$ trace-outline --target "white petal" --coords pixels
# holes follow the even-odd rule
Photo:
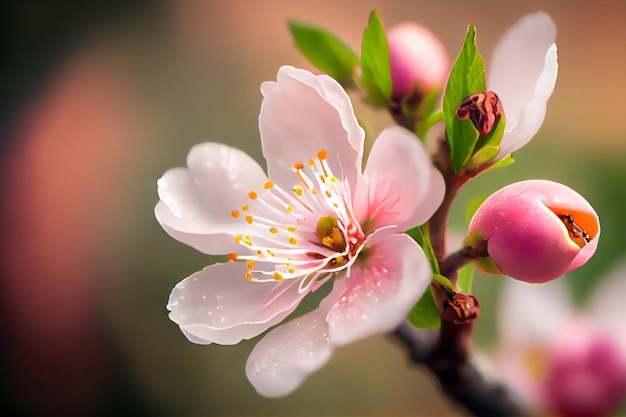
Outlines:
[[[350,272],[350,276],[345,278],[347,287],[329,313],[327,318],[331,343],[335,345],[342,345],[380,333],[391,331],[403,320],[431,282],[432,276],[430,266],[420,246],[407,235],[402,234],[389,236],[368,249],[368,255],[365,265],[354,264]]]
[[[553,91],[558,71],[556,40],[556,28],[550,17],[544,13],[536,13],[524,17],[505,33],[495,48],[488,76],[487,89],[494,91],[501,99],[507,123],[498,159],[503,157],[520,148],[530,141],[542,124],[545,114],[547,102]]]
[[[262,84],[261,90],[264,96],[259,117],[259,125],[264,155],[267,161],[269,177],[283,188],[288,190],[299,181],[292,171],[293,163],[300,162],[305,163],[323,149],[328,151],[328,163],[335,174],[345,176],[352,185],[361,169],[364,135],[364,131],[358,124],[349,98],[341,86],[333,79],[325,75],[316,76],[307,71],[283,65],[279,70],[276,82],[266,82]]]
[[[242,340],[251,338],[261,333],[271,326],[280,322],[295,309],[305,294],[298,294],[298,281],[266,282],[250,282],[243,276],[247,270],[244,262],[232,262],[224,264],[214,264],[180,282],[172,291],[167,308],[170,312],[169,318],[179,325],[181,329],[192,342],[204,344],[216,343],[226,345],[236,344]]]
[[[600,330],[605,332],[617,341],[626,359],[626,327],[624,324],[624,318],[626,315],[626,305],[625,301],[626,293],[626,262],[622,262],[609,273],[594,291],[588,307],[588,315],[592,324]]]
[[[538,345],[546,346],[554,341],[559,329],[566,325],[574,312],[567,290],[562,280],[555,280],[542,284],[530,284],[508,278],[504,285],[499,302],[499,310],[498,319],[499,333],[504,345],[521,349]]]
[[[175,168],[168,171],[158,181],[158,191],[160,200],[155,209],[156,218],[165,230],[176,239],[208,254],[223,254],[242,248],[233,242],[233,236],[242,233],[245,223],[232,217],[231,212],[249,201],[247,193],[252,190],[260,190],[266,180],[265,174],[260,166],[249,156],[240,150],[219,143],[205,143],[192,147],[187,159],[188,168]]]
[[[367,185],[358,187],[355,193],[355,208],[358,218],[372,220],[375,228],[391,225],[397,225],[399,230],[403,231],[423,223],[430,218],[442,201],[445,191],[445,184],[442,176],[432,163],[430,157],[416,136],[402,127],[394,126],[384,130],[374,143],[369,156],[364,174]]]
[[[320,308],[293,320],[271,331],[257,344],[247,360],[246,371],[248,378],[259,394],[268,397],[279,397],[287,395],[299,387],[306,377],[326,364],[332,355],[333,348],[328,341],[328,326],[325,320],[326,309]]]

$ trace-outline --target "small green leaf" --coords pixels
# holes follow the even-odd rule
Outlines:
[[[376,11],[372,11],[368,24],[364,31],[361,43],[361,81],[368,94],[368,99],[372,104],[384,106],[389,102],[392,90],[389,47],[386,35],[382,24]]]
[[[515,161],[512,155],[508,155],[497,162],[488,169],[492,170],[490,169],[500,168],[513,164]]]
[[[440,273],[439,272],[439,265],[432,247],[428,230],[428,224],[424,224],[426,225],[416,227],[405,232],[415,240],[422,248],[431,266],[432,271],[436,274]]]
[[[484,146],[472,156],[471,158],[464,166],[469,169],[481,167],[498,155],[500,148],[499,146],[489,145]]]
[[[452,167],[458,173],[472,155],[479,137],[479,134],[470,120],[459,120],[455,113],[462,100],[472,94],[486,91],[486,84],[483,59],[477,51],[475,41],[475,26],[469,26],[463,46],[456,61],[451,70],[444,96],[443,105],[444,118],[446,126],[446,137],[451,150]]]
[[[455,291],[455,285],[446,277],[442,275],[438,274],[434,273],[436,274],[433,274],[433,282],[436,282],[446,287],[451,290]]]
[[[438,308],[436,304],[432,290],[433,289],[429,286],[418,302],[408,314],[407,318],[412,325],[420,329],[438,329],[441,325],[441,321]]]
[[[424,118],[418,125],[416,135],[423,141],[425,142],[428,131],[435,125],[443,120],[443,113],[441,110],[437,110]]]
[[[353,83],[353,76],[359,61],[357,54],[347,45],[334,35],[323,29],[298,22],[290,21],[289,27],[294,38],[298,49],[312,64],[338,81],[345,86]]]
[[[474,156],[481,152],[486,147],[498,148],[499,152],[499,146],[503,138],[506,124],[506,119],[504,114],[501,114],[500,118],[492,129],[487,135],[480,137],[476,143],[474,148],[473,155]],[[484,164],[497,155],[497,152],[493,157],[488,160],[483,161]]]
[[[473,262],[470,262],[459,269],[458,274],[458,278],[457,285],[458,291],[466,294],[470,294],[471,292],[472,285],[475,267]]]

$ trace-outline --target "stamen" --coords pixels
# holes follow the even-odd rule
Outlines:
[[[245,218],[245,219],[248,224],[252,224],[254,221],[253,216],[249,215],[248,214]]]
[[[264,189],[266,189],[266,190],[270,189],[274,187],[274,183],[273,182],[268,180],[264,185]]]
[[[233,218],[237,218],[240,217],[240,212],[236,210],[232,210],[234,211],[231,211],[231,215]]]
[[[228,255],[228,260],[232,262],[237,260],[238,256],[237,253],[231,252]]]
[[[258,198],[258,194],[254,191],[250,191],[248,194],[249,198],[253,200],[256,200]]]

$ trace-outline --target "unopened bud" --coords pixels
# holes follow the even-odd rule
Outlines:
[[[387,32],[390,54],[391,73],[393,89],[393,95],[397,97],[411,95],[417,90],[422,94],[436,88],[442,87],[446,81],[450,68],[450,62],[446,49],[439,39],[431,32],[418,24],[407,22],[394,27]]]
[[[516,279],[532,283],[541,283],[557,278],[565,273],[586,263],[594,253],[597,247],[600,229],[598,216],[589,203],[579,194],[567,186],[547,180],[529,180],[512,184],[491,195],[478,209],[470,222],[467,243],[473,245],[482,241],[487,241],[487,252],[491,261],[503,273]]]

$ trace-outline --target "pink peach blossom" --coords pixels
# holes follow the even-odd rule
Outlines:
[[[500,146],[500,151],[493,162],[503,158],[527,144],[538,131],[544,120],[547,103],[554,89],[558,72],[556,37],[556,28],[550,17],[542,11],[523,17],[504,34],[495,47],[487,75],[487,89],[496,93],[501,101],[506,119],[506,127]]]
[[[506,382],[521,398],[533,415],[580,416],[616,416],[617,407],[626,400],[626,329],[623,325],[624,308],[623,295],[626,290],[626,264],[621,264],[596,289],[586,306],[579,310],[573,306],[563,279],[537,286],[511,280],[506,283],[500,303],[498,326],[501,340],[497,350],[498,365]]]
[[[487,251],[491,260],[500,271],[516,279],[534,283],[544,282],[557,278],[566,272],[582,265],[589,260],[596,250],[600,233],[598,216],[590,205],[583,197],[567,186],[547,180],[529,180],[512,184],[503,188],[490,196],[477,210],[470,222],[469,229],[469,243],[482,240],[487,242]]]
[[[260,394],[271,397],[286,395],[298,387],[305,377],[327,363],[335,347],[392,329],[400,323],[431,282],[431,270],[422,249],[403,231],[427,221],[443,199],[444,181],[416,136],[401,127],[390,127],[382,132],[372,147],[365,170],[361,171],[365,131],[358,125],[349,97],[333,78],[284,65],[278,72],[277,81],[264,83],[261,89],[264,97],[259,118],[259,125],[268,174],[245,153],[223,144],[206,143],[193,147],[187,159],[187,168],[172,168],[157,182],[160,199],[155,209],[157,220],[171,236],[207,254],[227,254],[231,262],[212,265],[180,282],[173,290],[168,305],[170,317],[193,343],[230,345],[256,336],[289,317],[305,296],[331,280],[333,288],[316,309],[272,330],[257,344],[246,365],[247,376]]]

